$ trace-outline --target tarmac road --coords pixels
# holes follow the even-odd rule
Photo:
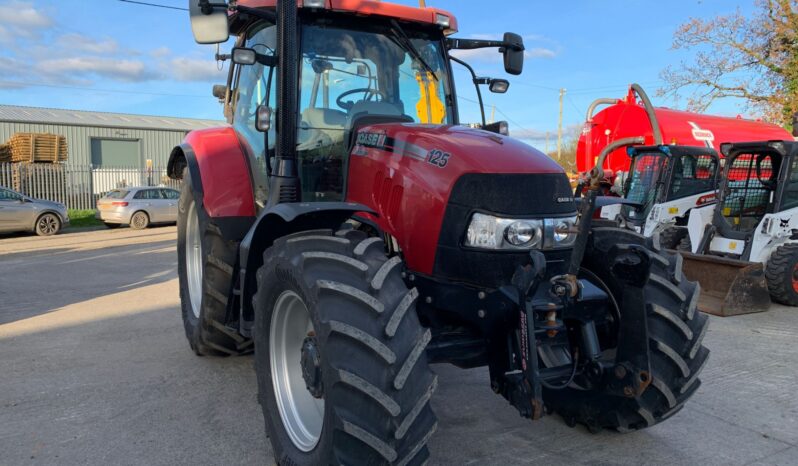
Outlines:
[[[0,236],[0,464],[16,465],[33,464],[97,465],[118,464],[274,464],[264,432],[251,358],[197,358],[188,348],[179,316],[174,227],[161,227],[140,232],[124,229],[67,234],[49,238]],[[665,423],[635,434],[590,434],[583,428],[570,429],[554,416],[535,422],[520,418],[514,409],[489,390],[485,369],[463,371],[447,366],[436,366],[440,384],[431,404],[439,416],[439,430],[430,443],[434,464],[452,465],[573,464],[798,464],[798,309],[776,306],[768,313],[723,319],[713,317],[705,343],[713,353],[702,377],[704,384],[685,409]]]

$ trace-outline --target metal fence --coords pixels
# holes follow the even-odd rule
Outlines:
[[[61,164],[27,163],[0,163],[0,186],[13,189],[31,197],[61,202],[71,209],[94,209],[99,198],[112,189],[140,186],[157,186],[179,188],[179,182],[166,177],[166,168],[102,167],[65,165]]]

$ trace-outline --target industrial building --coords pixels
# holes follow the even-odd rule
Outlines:
[[[168,117],[55,109],[6,105],[0,105],[0,144],[6,142],[16,133],[46,133],[65,136],[68,148],[67,166],[101,168],[108,167],[144,168],[150,159],[154,167],[165,167],[169,154],[174,146],[179,145],[188,131],[223,125],[223,121]]]

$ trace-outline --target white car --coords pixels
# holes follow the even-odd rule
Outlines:
[[[157,187],[135,187],[129,188],[117,189],[109,192],[98,201],[96,218],[100,219],[108,228],[116,228],[125,224],[134,229],[143,229],[154,223],[175,223],[177,219],[177,206],[180,195],[179,191],[171,188]]]

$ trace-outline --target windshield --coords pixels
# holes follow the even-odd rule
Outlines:
[[[668,158],[665,154],[658,152],[639,154],[633,158],[625,188],[625,198],[644,206],[640,211],[629,206],[623,206],[622,211],[627,220],[644,220],[654,203],[659,189],[659,182],[667,162]]]
[[[453,124],[453,110],[450,104],[450,82],[440,32],[436,36],[431,33],[408,28],[397,29],[396,25],[372,26],[367,30],[353,30],[315,23],[303,26],[302,39],[300,95],[297,150],[302,176],[303,199],[310,201],[339,200],[343,197],[343,181],[348,131],[365,124],[396,122],[438,124]]]

